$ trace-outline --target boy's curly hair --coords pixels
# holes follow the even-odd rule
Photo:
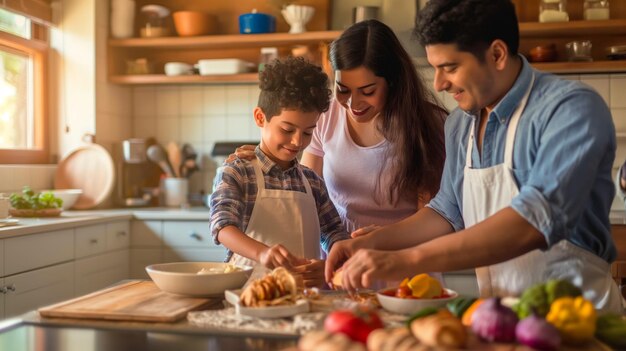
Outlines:
[[[328,86],[328,77],[319,67],[308,62],[301,58],[288,57],[282,60],[276,59],[270,64],[266,65],[264,70],[259,75],[260,81],[259,86],[261,91],[259,96],[258,105],[264,112],[268,121],[274,116],[279,115],[283,109],[296,110],[304,112],[316,111],[322,113],[328,110],[332,93]]]

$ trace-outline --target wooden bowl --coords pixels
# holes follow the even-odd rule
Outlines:
[[[173,13],[174,25],[179,36],[196,36],[214,34],[217,28],[217,21],[215,16],[207,13],[196,11],[178,11]]]
[[[44,209],[14,209],[9,209],[9,214],[13,217],[57,217],[61,215],[62,209],[58,208]]]

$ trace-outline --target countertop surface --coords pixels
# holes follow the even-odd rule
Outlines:
[[[60,230],[74,228],[80,226],[92,225],[110,222],[135,219],[140,220],[163,220],[196,221],[209,221],[209,209],[205,207],[177,208],[157,207],[155,208],[117,209],[94,210],[82,211],[63,211],[59,217],[25,218],[14,218],[19,221],[17,225],[0,227],[0,238],[32,234],[55,230]]]

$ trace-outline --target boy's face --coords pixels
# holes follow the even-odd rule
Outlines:
[[[426,52],[428,61],[435,68],[434,89],[439,92],[444,90],[451,95],[457,102],[459,107],[466,111],[477,111],[489,106],[496,98],[495,89],[496,85],[494,81],[495,75],[495,69],[490,61],[481,62],[472,54],[468,52],[459,51],[455,44],[435,44],[426,46]]]
[[[261,129],[261,143],[260,148],[267,156],[284,169],[289,168],[299,152],[305,148],[310,144],[313,132],[315,128],[320,115],[318,111],[306,112],[283,109],[280,114],[272,117],[268,123],[264,113],[258,106],[254,110],[254,118],[256,123]]]

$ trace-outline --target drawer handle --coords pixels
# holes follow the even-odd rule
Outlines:
[[[98,239],[94,238],[95,239],[90,239],[90,244],[96,244],[98,243]]]
[[[118,231],[117,234],[118,238],[120,236],[125,236],[128,234],[124,231]]]
[[[15,292],[16,290],[16,288],[14,284],[12,284],[6,287],[7,292],[8,291],[11,292]]]
[[[202,240],[202,236],[199,234],[195,232],[192,232],[190,235],[191,238],[201,241]]]

